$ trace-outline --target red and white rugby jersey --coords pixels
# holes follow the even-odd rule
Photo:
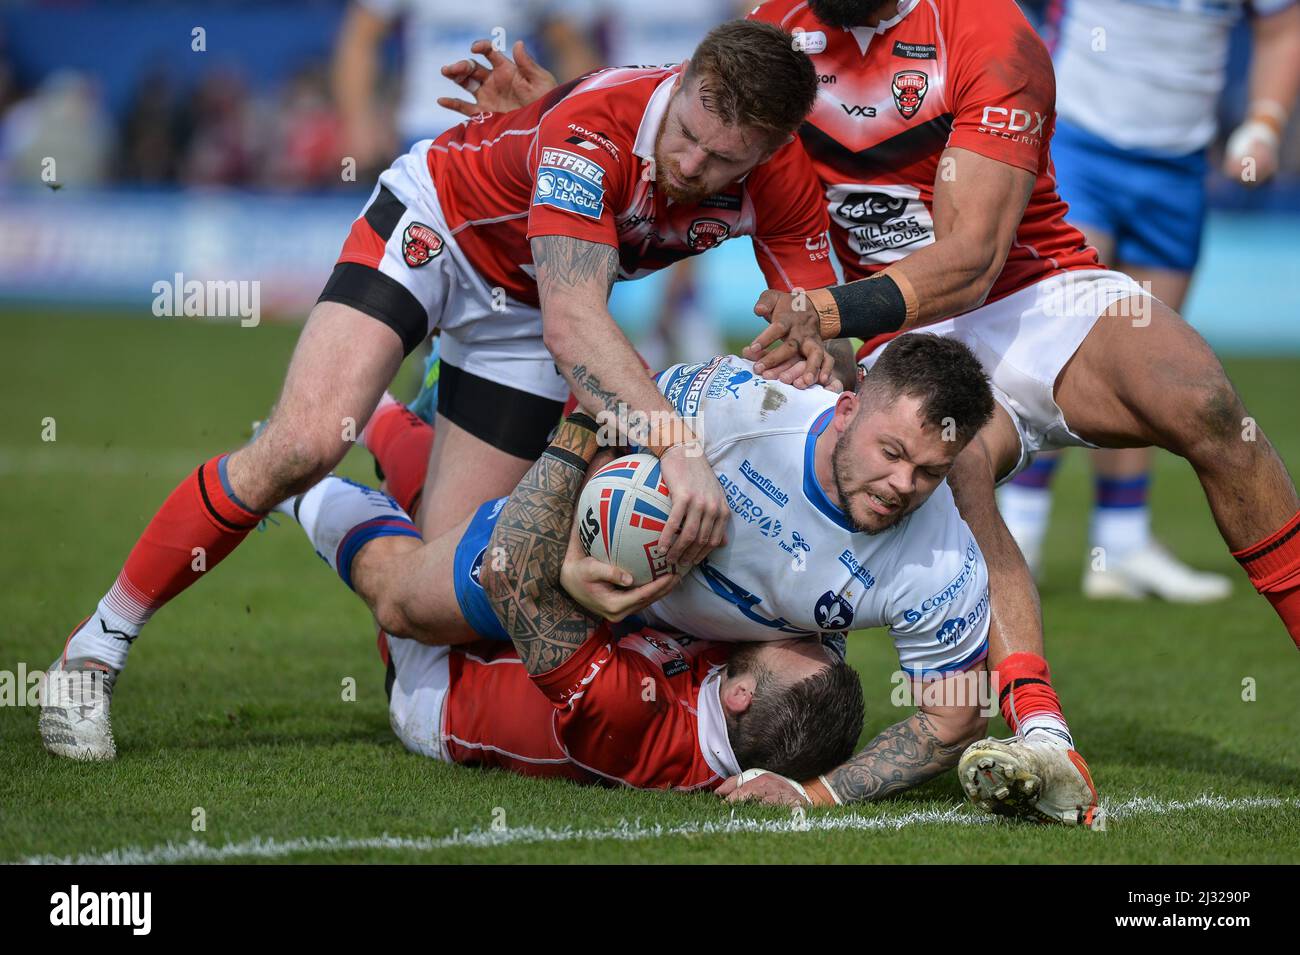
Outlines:
[[[454,762],[504,768],[526,775],[557,777],[651,789],[712,789],[739,770],[728,740],[719,691],[730,648],[718,644],[667,635],[648,628],[617,639],[604,623],[564,665],[531,679],[511,645],[496,643],[453,649],[450,658],[450,687],[443,713],[442,734],[448,755]]]
[[[818,101],[799,134],[823,183],[835,250],[849,279],[862,278],[934,241],[932,201],[942,150],[955,146],[1036,173],[1036,182],[1005,264],[987,299],[994,301],[1060,270],[1102,267],[1081,233],[1063,219],[1068,206],[1058,196],[1048,147],[1054,128],[1055,81],[1049,53],[1012,0],[900,0],[898,16],[875,27],[844,29],[827,27],[815,18],[804,0],[771,0],[749,14],[790,31],[813,60],[819,79]]]
[[[825,236],[828,225],[815,174],[799,143],[789,143],[739,182],[697,204],[670,203],[655,187],[652,174],[654,142],[681,67],[606,69],[557,88],[523,109],[467,122],[439,136],[429,148],[428,162],[443,213],[460,247],[487,283],[504,288],[515,300],[534,305],[538,302],[529,238],[547,235],[569,236],[618,247],[621,279],[638,278],[739,235],[753,235],[756,256],[770,286],[781,289],[822,287],[835,283]]]

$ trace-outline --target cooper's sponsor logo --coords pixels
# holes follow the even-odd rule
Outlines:
[[[837,83],[837,74],[817,74],[817,80],[819,84],[833,85]]]
[[[903,257],[910,246],[929,244],[933,239],[933,219],[922,201],[916,188],[897,184],[847,185],[833,185],[828,191],[828,208],[834,222],[847,230],[850,249],[861,257],[862,262],[876,261],[887,262]]]
[[[848,569],[852,576],[861,582],[867,590],[873,587],[876,579],[865,565],[861,564],[851,549],[845,549],[838,558],[839,562]]]
[[[412,222],[404,229],[402,245],[404,261],[412,268],[421,267],[441,254],[444,246],[443,239],[430,227],[420,222]]]
[[[943,621],[936,633],[936,640],[940,643],[950,647],[955,646],[969,630],[975,627],[983,620],[989,609],[989,592],[987,587],[975,608],[963,616],[950,618]]]
[[[928,75],[918,70],[904,70],[894,74],[891,90],[896,107],[901,115],[906,119],[911,119],[919,111],[928,90]]]
[[[1032,146],[1041,145],[1047,114],[1018,108],[1010,108],[994,106],[986,106],[983,111],[980,125],[977,131],[992,135],[1015,142],[1023,142]]]
[[[689,248],[698,252],[706,251],[716,246],[727,239],[730,234],[730,226],[721,220],[714,218],[701,218],[693,221],[688,229],[687,242]]]
[[[780,488],[777,484],[753,467],[754,466],[746,459],[741,462],[740,470],[743,476],[762,493],[782,508],[789,503],[789,495]]]
[[[853,105],[841,103],[841,108],[849,117],[855,117],[874,118],[878,114],[874,106],[855,104]]]
[[[910,623],[915,623],[925,616],[950,602],[968,585],[974,574],[978,560],[978,552],[973,538],[968,544],[961,571],[941,590],[925,600],[916,608],[907,609],[904,613],[904,619]]]
[[[830,630],[847,630],[852,624],[854,613],[852,608],[842,596],[832,591],[828,591],[819,598],[814,609],[814,618],[821,629]]]
[[[895,41],[892,52],[896,56],[911,59],[937,59],[937,52],[935,44],[920,44]]]

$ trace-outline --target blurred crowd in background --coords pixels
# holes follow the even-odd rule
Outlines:
[[[114,1],[30,0],[0,8],[0,183],[39,185],[42,158],[60,156],[59,179],[84,186],[185,187],[242,187],[288,191],[370,189],[374,174],[414,140],[437,133],[460,118],[433,105],[437,95],[452,92],[429,66],[464,55],[469,41],[499,23],[506,45],[520,39],[562,80],[605,64],[677,61],[713,23],[745,12],[746,5],[732,0],[480,0],[469,4],[445,0],[315,0],[275,4],[219,0],[203,4]],[[1220,143],[1244,110],[1249,31],[1240,23],[1228,86],[1220,107]],[[1292,127],[1284,150],[1279,192],[1300,183],[1300,131]],[[1041,23],[1048,0],[1021,0],[1032,20]],[[339,175],[341,156],[353,156],[359,168],[354,179]],[[1243,201],[1243,190],[1223,190],[1226,201]],[[201,43],[192,33],[203,26]]]

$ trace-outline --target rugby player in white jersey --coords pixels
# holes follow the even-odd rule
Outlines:
[[[570,595],[589,610],[613,619],[636,615],[653,627],[717,641],[771,641],[886,626],[895,644],[902,671],[927,688],[915,713],[886,730],[849,762],[815,780],[796,781],[773,775],[751,782],[745,793],[788,802],[842,803],[880,798],[921,783],[951,767],[987,726],[978,695],[946,690],[940,683],[983,669],[993,621],[985,561],[944,480],[954,461],[993,413],[995,401],[986,376],[970,349],[958,342],[918,333],[888,346],[854,392],[804,389],[755,376],[751,363],[731,356],[671,367],[655,380],[677,414],[694,424],[705,457],[724,488],[734,519],[731,540],[681,577],[667,576],[630,592],[619,589],[625,573],[582,555],[575,533],[561,580]],[[332,477],[285,507],[301,522],[317,551],[371,607],[380,626],[390,634],[438,644],[508,638],[479,582],[502,502],[489,502],[456,531],[422,545],[398,508],[370,490]],[[1096,804],[1095,790],[1054,703],[1021,696],[1020,732],[1060,754],[1065,775],[1048,766],[1051,794],[1036,801],[1034,815],[1071,823],[1086,822]],[[394,467],[380,455],[385,474]]]

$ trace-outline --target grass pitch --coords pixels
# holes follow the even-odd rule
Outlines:
[[[1049,657],[1071,726],[1094,771],[1110,820],[1105,833],[990,822],[966,807],[952,774],[883,804],[810,813],[803,822],[778,809],[727,806],[713,797],[601,790],[440,765],[404,752],[389,731],[373,627],[364,608],[322,565],[290,523],[253,535],[220,569],[158,613],[137,644],[113,700],[119,758],[108,765],[80,765],[50,757],[39,747],[34,707],[0,706],[0,860],[378,862],[1297,862],[1300,858],[1300,745],[1295,729],[1299,660],[1284,630],[1221,545],[1191,469],[1167,454],[1159,457],[1154,492],[1156,531],[1183,558],[1234,577],[1234,597],[1211,607],[1086,602],[1076,592],[1086,548],[1088,478],[1083,454],[1074,451],[1061,471],[1043,594]],[[236,446],[274,401],[296,328],[95,317],[33,311],[0,315],[0,512],[5,540],[0,552],[0,670],[41,669],[56,655],[69,628],[94,607],[155,508],[187,470],[217,451]],[[1250,408],[1294,469],[1300,460],[1300,360],[1262,359],[1227,363]],[[850,639],[850,655],[863,676],[868,704],[867,738],[906,715],[888,705],[894,655],[884,632],[863,632]],[[355,452],[341,470],[362,480],[373,477],[367,457]],[[356,680],[356,701],[343,699],[346,679]],[[1253,681],[1254,701],[1243,700],[1243,681]],[[55,441],[41,440],[53,418]]]

